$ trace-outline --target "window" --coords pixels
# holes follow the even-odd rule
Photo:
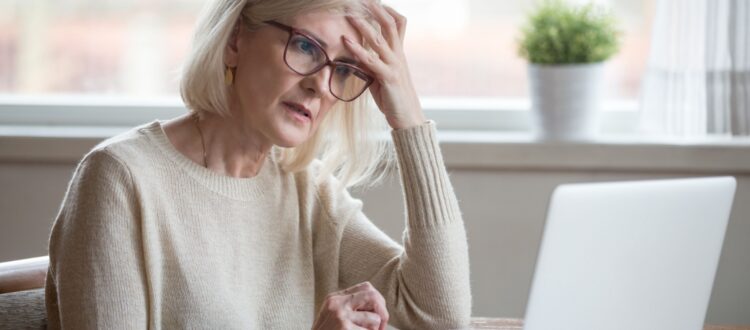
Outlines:
[[[177,71],[190,42],[190,36],[195,17],[203,2],[198,0],[103,1],[97,0],[12,0],[0,2],[0,92],[18,94],[114,94],[136,96],[177,95]]]
[[[399,9],[409,18],[407,43],[407,49],[414,78],[420,94],[427,97],[438,96],[518,98],[527,98],[526,62],[516,54],[519,26],[524,23],[526,13],[533,9],[535,1],[497,0],[418,0],[402,1],[392,0],[387,2]],[[609,98],[620,99],[637,99],[641,75],[645,68],[650,32],[649,24],[653,9],[653,0],[632,1],[624,0],[613,0],[608,3],[620,19],[623,32],[621,52],[608,64],[606,75],[610,92]]]
[[[165,97],[177,99],[179,69],[189,45],[196,16],[204,4],[204,0],[126,0],[112,1],[90,0],[5,0],[0,3],[0,95],[105,95],[140,99]],[[518,28],[536,1],[500,0],[383,0],[408,17],[406,52],[419,95],[428,100],[424,105],[439,108],[444,104],[457,105],[465,104],[467,108],[507,105],[512,108],[527,108],[526,62],[517,56]],[[641,77],[646,61],[654,0],[604,0],[620,18],[624,33],[621,51],[607,66],[608,100],[637,100]]]

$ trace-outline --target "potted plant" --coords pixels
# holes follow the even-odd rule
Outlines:
[[[544,1],[537,9],[530,14],[528,21],[523,27],[519,44],[519,54],[530,62],[528,69],[532,106],[532,119],[535,133],[538,138],[545,140],[573,141],[593,139],[598,127],[598,110],[601,94],[603,71],[603,62],[612,56],[619,48],[619,32],[612,14],[592,4],[577,6],[566,4],[558,0]]]

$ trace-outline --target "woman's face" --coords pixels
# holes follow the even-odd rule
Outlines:
[[[283,147],[294,147],[304,142],[313,134],[328,111],[339,100],[330,93],[328,81],[332,69],[329,65],[316,73],[308,76],[303,76],[291,70],[284,61],[284,52],[290,32],[268,25],[263,26],[257,30],[251,31],[241,24],[237,32],[237,38],[231,38],[225,53],[225,64],[236,68],[234,81],[230,94],[230,108],[234,119],[240,121],[248,129],[260,134],[269,143]],[[331,60],[340,59],[352,60],[354,56],[344,47],[342,35],[352,40],[360,40],[359,35],[343,15],[322,11],[316,11],[296,16],[289,20],[282,22],[306,33],[320,42]],[[299,114],[302,107],[309,113],[309,117]]]

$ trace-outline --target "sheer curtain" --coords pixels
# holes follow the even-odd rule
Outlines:
[[[641,125],[645,132],[663,135],[693,137],[712,135],[728,135],[733,136],[750,135],[750,0],[658,0],[657,4],[648,65],[641,92]]]

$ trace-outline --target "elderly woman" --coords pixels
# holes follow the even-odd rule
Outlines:
[[[211,329],[384,329],[387,323],[406,329],[462,328],[468,325],[471,308],[467,245],[463,221],[436,142],[435,124],[425,119],[410,78],[402,46],[406,20],[392,9],[366,0],[215,0],[200,19],[180,90],[190,113],[172,120],[152,122],[101,143],[83,158],[74,175],[50,237],[46,301],[50,328],[91,329],[192,328]],[[348,194],[346,187],[367,182],[382,171],[383,160],[395,149],[407,206],[407,227],[401,247],[377,228],[362,212],[362,203]],[[391,129],[392,143],[378,134],[378,122]],[[366,106],[368,98],[373,99],[379,110]]]

